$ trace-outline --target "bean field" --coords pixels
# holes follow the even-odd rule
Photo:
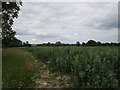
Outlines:
[[[27,47],[21,48],[29,52],[35,57],[39,60],[40,60],[47,64],[50,68],[49,68],[52,72],[56,71],[61,73],[68,74],[72,75],[72,80],[73,86],[70,87],[76,88],[74,87],[93,88],[105,88],[120,87],[120,62],[119,58],[120,56],[118,53],[119,47],[109,46],[83,47],[68,47],[70,46],[57,47],[53,46],[55,47]]]

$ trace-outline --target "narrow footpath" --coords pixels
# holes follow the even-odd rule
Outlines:
[[[70,88],[68,87],[72,86],[71,79],[70,75],[66,74],[64,74],[64,75],[58,72],[50,72],[50,71],[47,65],[39,60],[40,61],[36,60],[35,61],[35,65],[34,65],[36,69],[36,72],[32,78],[32,79],[35,83],[35,88]]]

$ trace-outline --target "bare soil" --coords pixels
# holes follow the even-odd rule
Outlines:
[[[34,65],[36,69],[36,72],[32,78],[32,79],[35,83],[35,88],[68,88],[72,85],[71,80],[71,76],[66,74],[62,74],[58,72],[51,72],[46,64],[44,63],[39,60],[40,61],[36,60],[35,61]]]

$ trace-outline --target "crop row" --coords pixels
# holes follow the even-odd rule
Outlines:
[[[104,88],[119,87],[120,85],[120,77],[119,72],[120,74],[120,67],[119,69],[120,63],[118,51],[118,47],[110,47],[112,46],[106,47],[100,46],[98,47],[37,47],[25,48],[25,49],[33,54],[37,59],[41,60],[49,65],[54,70],[63,73],[71,74],[73,79],[74,87],[85,87],[100,88]]]

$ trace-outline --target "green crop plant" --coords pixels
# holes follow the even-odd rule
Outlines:
[[[72,80],[73,78],[74,87],[86,87],[101,88],[105,88],[120,87],[120,81],[119,76],[120,70],[119,65],[120,67],[120,60],[118,59],[120,55],[118,53],[118,47],[110,46],[85,47],[77,47],[73,46],[59,47],[53,46],[55,47],[39,47],[23,48],[30,52],[38,59],[46,63],[51,67],[53,71],[57,71],[63,73],[71,74],[73,76]]]

